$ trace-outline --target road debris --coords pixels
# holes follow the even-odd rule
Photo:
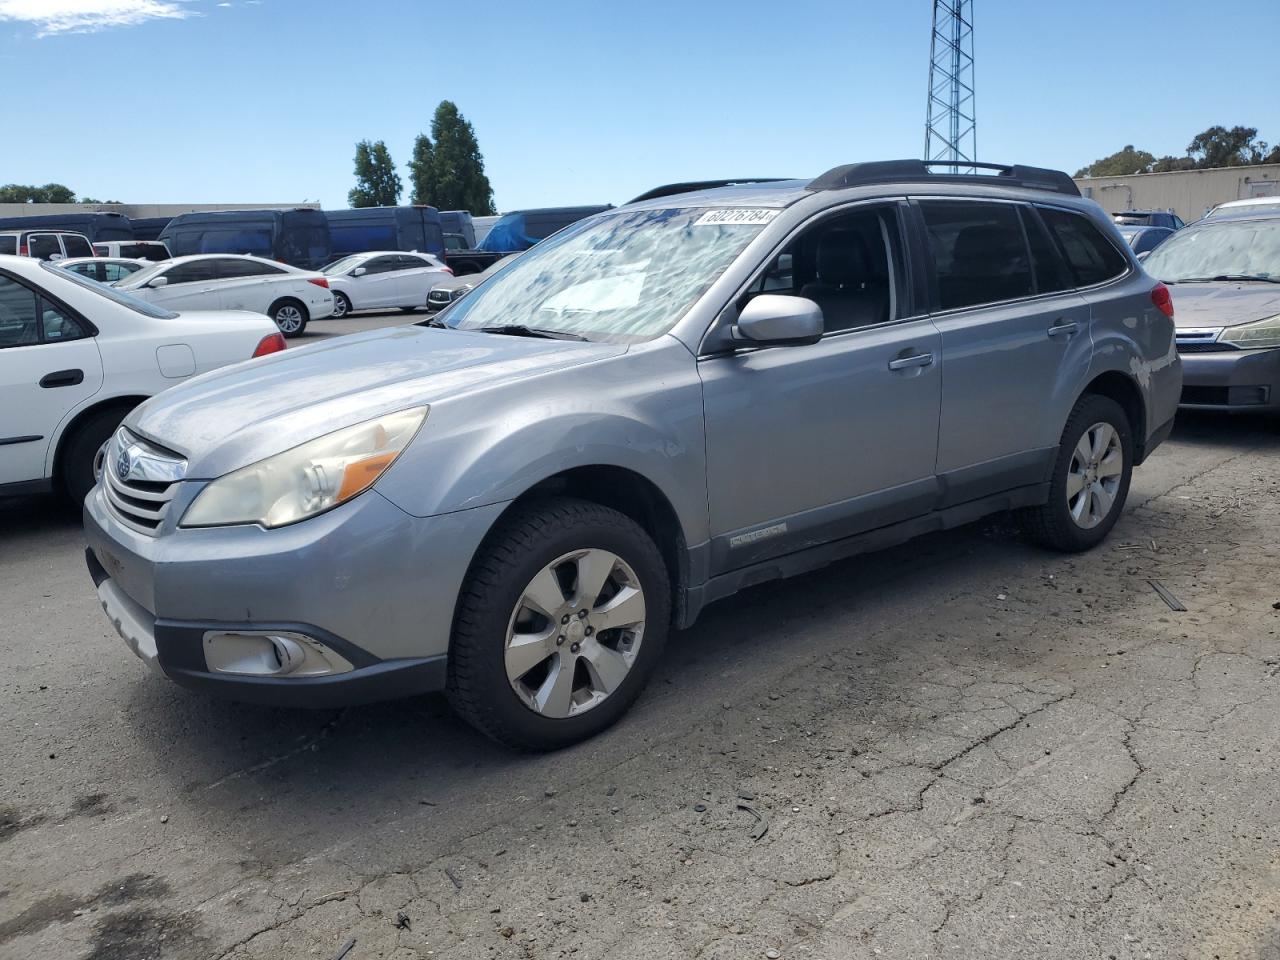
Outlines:
[[[707,806],[702,803],[696,803],[693,808],[695,812],[701,813],[707,811]]]
[[[461,879],[455,874],[451,868],[444,868],[444,872],[457,889],[461,890],[463,886]]]
[[[334,956],[332,960],[343,960],[353,949],[356,943],[356,939],[351,937]]]
[[[408,914],[403,911],[399,911],[396,916],[395,925],[398,929],[409,930],[411,929],[411,919]]]
[[[1187,611],[1185,605],[1157,580],[1152,579],[1147,581],[1149,584],[1172,610],[1177,611]]]
[[[737,805],[737,809],[747,812],[753,816],[757,821],[756,825],[751,831],[750,835],[752,839],[758,841],[767,833],[769,826],[768,819],[753,807],[745,803],[739,802]]]

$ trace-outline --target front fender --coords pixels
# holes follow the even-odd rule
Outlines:
[[[665,337],[606,360],[493,387],[433,404],[420,436],[378,483],[379,492],[413,516],[426,517],[513,500],[542,481],[576,467],[609,466],[630,470],[654,484],[670,502],[689,545],[707,540],[707,498],[701,385],[693,357],[675,339]]]

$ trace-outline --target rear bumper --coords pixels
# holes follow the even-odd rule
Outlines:
[[[1207,353],[1188,353],[1182,355],[1183,383],[1180,406],[1185,409],[1255,412],[1280,410],[1280,349],[1236,350]]]

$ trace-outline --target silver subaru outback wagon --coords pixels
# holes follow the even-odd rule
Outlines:
[[[1084,551],[1104,539],[1122,511],[1132,471],[1170,432],[1182,381],[1167,290],[1145,274],[1104,213],[1059,172],[1012,165],[962,175],[934,173],[920,160],[841,166],[811,180],[668,187],[563,229],[427,322],[327,341],[197,377],[137,407],[104,449],[99,482],[85,501],[88,564],[104,609],[134,653],[178,684],[243,700],[320,707],[444,689],[458,712],[487,734],[514,746],[547,749],[577,741],[614,723],[643,689],[673,628],[689,627],[705,605],[747,586],[1010,509],[1031,537],[1057,550]]]

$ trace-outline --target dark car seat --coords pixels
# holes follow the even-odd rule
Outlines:
[[[955,240],[950,269],[939,278],[939,292],[943,307],[958,307],[976,303],[1006,300],[1030,294],[1030,275],[1025,251],[1017,234],[997,224],[979,224],[966,227],[960,231]]]
[[[819,238],[815,256],[817,278],[801,287],[800,295],[817,302],[823,311],[825,329],[829,331],[846,329],[878,323],[888,319],[889,304],[887,271],[882,257],[878,263],[862,233],[850,230],[830,231]]]

